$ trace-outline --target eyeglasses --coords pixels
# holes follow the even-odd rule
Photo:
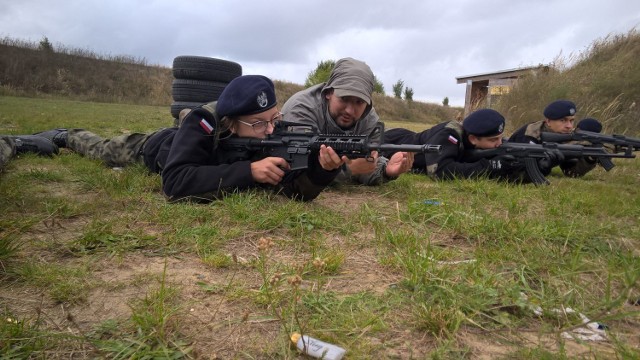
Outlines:
[[[275,128],[277,122],[282,121],[284,113],[278,111],[269,121],[259,120],[255,122],[247,122],[240,120],[236,120],[240,123],[251,127],[257,133],[261,133],[270,125]]]

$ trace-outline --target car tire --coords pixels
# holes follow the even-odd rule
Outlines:
[[[172,71],[173,75],[176,79],[184,79],[203,80],[228,83],[235,78],[242,75],[242,67],[237,63],[230,61],[214,58],[198,56],[179,56],[174,58]]]
[[[228,83],[201,80],[185,79],[176,79],[173,81],[172,88],[173,100],[177,102],[194,102],[205,103],[217,100],[220,95]]]
[[[191,109],[193,109],[204,104],[205,103],[197,102],[173,102],[171,105],[171,113],[174,118],[179,118],[179,115],[182,110],[186,108]]]
[[[171,105],[171,113],[174,118],[174,125],[178,125],[179,121],[179,112],[186,108],[194,108],[206,103],[217,101],[220,95],[228,83],[237,77],[242,75],[242,68],[239,64],[235,62],[209,57],[184,55],[174,57],[172,73],[175,78],[172,85],[172,97],[174,102]]]

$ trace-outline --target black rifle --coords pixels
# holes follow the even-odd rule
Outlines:
[[[636,151],[640,151],[640,139],[627,137],[622,135],[608,135],[577,129],[574,132],[567,134],[548,132],[541,132],[541,140],[544,142],[565,143],[571,141],[585,141],[590,143],[594,146],[602,147],[605,145],[612,145],[614,153],[623,153],[627,156],[621,156],[627,158],[633,158],[632,152]],[[604,158],[598,158],[598,162],[604,169],[608,171],[615,166],[610,159]]]
[[[614,152],[618,153],[623,152],[629,155],[635,151],[640,151],[640,139],[627,137],[622,135],[609,135],[576,129],[573,133],[566,134],[547,132],[541,132],[541,140],[544,142],[557,142],[580,141],[587,141],[594,145],[605,145],[605,144],[614,146]]]
[[[346,156],[350,158],[370,158],[371,151],[386,152],[398,152],[431,153],[440,151],[440,145],[384,144],[370,142],[370,135],[319,134],[315,127],[286,121],[282,121],[277,123],[272,134],[268,135],[265,139],[249,138],[233,138],[221,139],[220,147],[227,150],[236,151],[240,154],[250,152],[263,157],[282,157],[290,164],[291,170],[304,169],[308,167],[308,156],[313,152],[318,152],[322,144],[330,147],[340,156]],[[380,132],[380,139],[383,138],[384,128],[381,122],[373,132]]]
[[[465,153],[465,161],[472,162],[477,161],[483,158],[489,159],[498,156],[512,156],[517,162],[522,161],[525,167],[525,170],[532,183],[539,185],[549,183],[540,170],[537,159],[547,158],[549,152],[556,150],[560,151],[566,159],[575,158],[579,158],[589,156],[595,158],[610,158],[629,157],[625,154],[610,153],[601,147],[592,147],[579,145],[550,143],[537,144],[533,144],[506,142],[496,148],[490,149],[478,149],[470,150]],[[636,157],[632,154],[630,157]]]

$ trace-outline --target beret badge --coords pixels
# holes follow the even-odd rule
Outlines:
[[[261,91],[258,95],[256,101],[257,99],[257,104],[262,108],[266,107],[268,104],[268,99],[267,94],[263,91]]]

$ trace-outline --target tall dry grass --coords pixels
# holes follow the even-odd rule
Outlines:
[[[543,119],[542,111],[547,104],[558,99],[569,99],[575,102],[578,107],[577,118],[594,117],[603,122],[607,133],[620,133],[636,136],[640,133],[640,111],[637,104],[640,97],[640,35],[635,29],[625,34],[611,35],[595,41],[582,53],[556,57],[549,72],[521,78],[509,94],[502,96],[495,109],[506,115],[509,120],[508,130],[512,130],[526,123]]]
[[[169,105],[171,101],[171,84],[172,80],[171,69],[158,66],[149,66],[143,61],[123,56],[111,57],[99,56],[89,52],[74,51],[65,49],[52,51],[45,51],[35,48],[33,44],[17,42],[6,38],[0,41],[0,95],[7,95],[41,97],[59,97],[85,101],[107,102],[149,105]]]

